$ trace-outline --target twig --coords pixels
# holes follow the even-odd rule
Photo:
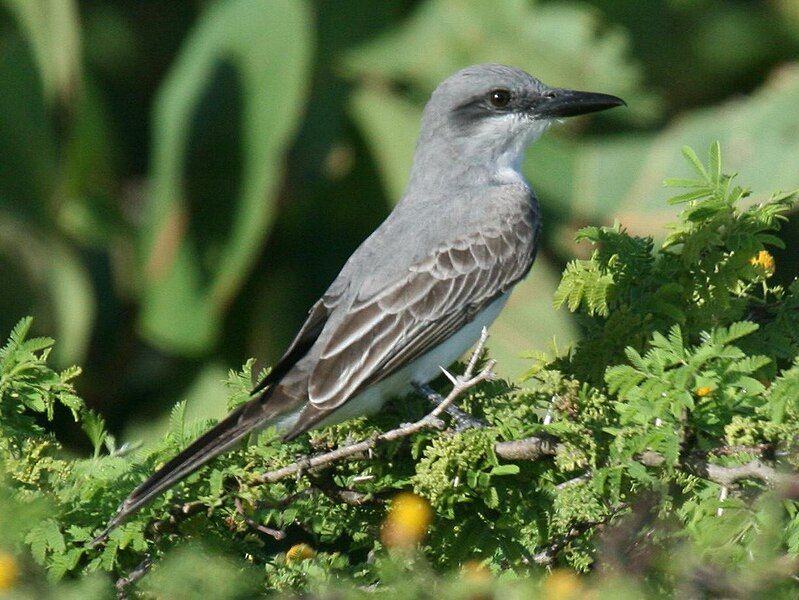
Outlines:
[[[460,432],[470,428],[481,429],[487,427],[486,423],[468,413],[463,411],[453,404],[447,407],[446,413],[450,415],[455,425],[455,431]],[[413,386],[417,392],[424,397],[435,406],[444,401],[444,397],[437,392],[426,383],[414,383]]]
[[[556,439],[550,436],[543,436],[541,437],[532,437],[524,439],[496,443],[494,449],[497,456],[506,460],[527,460],[534,461],[545,456],[553,456],[557,454],[560,444]]]
[[[126,600],[128,597],[127,588],[147,574],[153,564],[153,560],[150,555],[146,555],[144,559],[130,572],[125,576],[118,578],[115,583],[116,594],[118,600]]]
[[[743,445],[723,446],[712,449],[709,453],[718,456],[728,456],[741,453],[748,453],[763,457],[764,455],[773,454],[775,444],[765,443],[755,445],[751,446]]]
[[[403,438],[428,428],[440,428],[442,423],[439,417],[461,394],[481,382],[489,380],[493,377],[493,368],[496,361],[490,360],[477,375],[473,375],[477,359],[484,349],[488,331],[484,328],[463,376],[458,378],[448,374],[454,383],[452,389],[442,402],[423,418],[413,423],[407,424],[378,435],[370,439],[351,444],[323,454],[302,459],[286,466],[263,474],[257,480],[262,483],[272,483],[298,474],[306,470],[318,468],[368,451],[380,444]]]
[[[350,489],[340,487],[333,482],[331,477],[324,479],[308,474],[307,475],[313,488],[319,491],[330,499],[354,506],[359,506],[371,502],[379,503],[381,500],[367,494]]]
[[[574,525],[568,532],[556,540],[550,543],[541,551],[532,556],[532,562],[542,566],[548,566],[552,564],[560,552],[570,543],[594,526],[600,524],[597,522],[583,522]]]
[[[283,540],[286,536],[285,532],[267,527],[258,523],[246,514],[241,499],[237,496],[234,500],[237,513],[241,516],[248,525],[254,529],[277,540]]]
[[[588,471],[580,475],[556,485],[555,488],[556,490],[560,491],[570,486],[585,482],[591,479],[593,475],[592,471]]]

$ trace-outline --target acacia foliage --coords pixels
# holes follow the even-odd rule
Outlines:
[[[477,585],[507,597],[528,594],[551,581],[542,575],[551,565],[593,574],[573,585],[595,587],[600,594],[754,593],[768,586],[774,594],[795,595],[794,559],[799,553],[799,485],[794,479],[799,409],[799,282],[783,287],[769,283],[776,266],[767,248],[782,245],[777,234],[794,194],[775,194],[767,203],[741,205],[749,193],[722,170],[719,146],[712,146],[708,166],[685,149],[697,178],[666,183],[688,189],[671,200],[683,206],[680,218],[656,250],[653,239],[631,236],[620,226],[583,228],[578,237],[593,245],[591,257],[568,264],[554,302],[580,315],[584,336],[567,354],[539,361],[522,385],[496,380],[473,391],[459,404],[487,423],[487,428],[425,432],[378,448],[371,454],[267,486],[257,482],[258,474],[422,416],[429,408],[420,397],[392,403],[383,414],[320,430],[287,445],[270,432],[219,459],[155,501],[111,533],[105,546],[88,546],[129,490],[211,424],[186,422],[184,402],[174,407],[168,435],[147,448],[116,444],[99,417],[87,409],[72,387],[78,369],[57,373],[46,364],[53,340],[25,338],[31,320],[20,321],[0,355],[0,548],[14,552],[24,567],[17,594],[39,597],[49,594],[106,595],[112,580],[130,574],[147,558],[155,567],[134,586],[134,593],[171,598],[204,587],[206,597],[234,597],[279,591],[340,590],[345,595],[473,597]],[[419,553],[394,553],[382,547],[379,533],[390,497],[408,488],[430,501],[436,516]],[[86,457],[68,456],[46,426],[60,406],[69,411],[90,438],[94,451]],[[556,450],[554,456],[515,462],[502,461],[494,451],[496,442],[549,435]],[[252,381],[252,361],[228,378],[230,408],[246,399]],[[295,561],[286,551],[300,542],[316,550]],[[253,522],[286,534],[279,540],[253,527]],[[473,579],[475,560],[492,576]],[[738,465],[756,466],[741,476]]]

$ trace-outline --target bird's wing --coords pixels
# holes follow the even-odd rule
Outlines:
[[[317,340],[329,316],[329,310],[332,303],[330,297],[323,297],[314,304],[309,311],[308,317],[283,355],[272,368],[264,379],[259,382],[251,391],[251,395],[255,396],[283,378],[292,368],[300,358],[304,356]]]
[[[443,245],[413,266],[398,280],[364,297],[358,296],[325,340],[307,379],[308,403],[295,425],[285,436],[289,440],[313,426],[368,386],[378,382],[443,342],[500,295],[525,276],[532,263],[538,224],[534,215],[525,213],[501,229],[488,228]]]

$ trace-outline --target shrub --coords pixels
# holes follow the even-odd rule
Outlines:
[[[768,202],[742,205],[749,193],[722,171],[719,147],[714,145],[706,167],[689,148],[684,151],[698,178],[666,182],[688,190],[670,201],[684,206],[679,220],[656,250],[654,239],[631,236],[621,226],[583,228],[578,237],[594,246],[591,257],[568,264],[554,302],[579,314],[584,336],[568,353],[536,364],[522,385],[498,380],[481,384],[459,399],[460,406],[487,423],[482,429],[426,429],[345,461],[263,485],[260,474],[424,416],[430,407],[417,395],[390,405],[383,414],[324,429],[285,445],[269,430],[243,448],[227,454],[154,501],[97,547],[89,546],[127,492],[210,424],[185,422],[185,403],[173,408],[169,434],[153,447],[118,446],[99,416],[86,409],[72,386],[79,369],[56,373],[46,365],[52,339],[26,339],[30,318],[19,322],[0,355],[0,581],[21,596],[107,596],[115,579],[118,589],[159,597],[242,597],[277,591],[339,592],[339,597],[490,597],[525,597],[542,590],[554,597],[578,596],[592,587],[601,595],[711,595],[796,594],[793,575],[799,550],[799,479],[795,478],[799,402],[799,284],[771,285],[775,264],[767,248],[782,245],[777,233],[794,195],[777,193]],[[46,426],[61,405],[81,424],[95,449],[91,457],[69,457]],[[425,528],[429,505],[435,515],[419,550],[391,546],[397,524],[412,519],[412,528]],[[245,399],[252,383],[252,361],[229,377],[231,407]],[[502,443],[522,439],[526,455],[510,461]],[[403,491],[387,523],[390,500]]]

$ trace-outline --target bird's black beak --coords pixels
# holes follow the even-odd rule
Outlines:
[[[532,109],[533,115],[538,118],[554,118],[575,116],[605,110],[619,106],[626,106],[624,100],[612,95],[599,93],[560,89],[551,89],[540,97]]]

